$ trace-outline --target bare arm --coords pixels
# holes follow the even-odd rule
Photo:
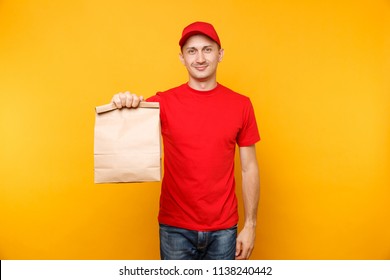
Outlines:
[[[257,213],[258,205],[259,201],[260,185],[259,173],[255,145],[245,147],[240,147],[240,156],[242,171],[242,189],[245,217],[245,221],[243,229],[238,235],[236,249],[236,259],[249,259],[255,244]]]

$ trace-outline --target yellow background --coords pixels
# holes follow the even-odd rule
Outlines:
[[[133,1],[119,0],[106,1],[86,0],[53,1],[49,0],[0,0],[0,259],[159,259],[157,215],[160,183],[94,185],[93,180],[93,145],[94,107],[107,103],[116,92],[130,90],[145,97],[185,82],[188,74],[178,59],[178,41],[183,27],[194,20],[212,21],[218,31],[225,49],[225,57],[219,68],[219,82],[250,97],[254,105],[262,140],[257,146],[261,177],[261,192],[256,247],[251,259],[390,259],[390,87],[389,83],[390,59],[390,2],[386,0],[332,0],[326,1],[296,0]]]

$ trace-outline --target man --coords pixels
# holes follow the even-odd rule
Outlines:
[[[180,59],[188,71],[189,79],[187,83],[148,98],[147,101],[160,102],[161,130],[164,143],[164,177],[162,182],[159,217],[160,229],[160,250],[162,259],[248,259],[254,247],[259,193],[259,175],[255,147],[255,143],[260,140],[253,109],[249,98],[234,92],[218,83],[216,78],[217,68],[224,54],[217,32],[211,24],[203,22],[195,22],[184,28],[179,44],[181,48]],[[237,235],[238,210],[235,192],[234,161],[236,143],[239,147],[242,172],[242,190],[245,214],[244,229]],[[143,98],[128,92],[115,94],[112,100],[117,108],[128,107],[136,107]]]

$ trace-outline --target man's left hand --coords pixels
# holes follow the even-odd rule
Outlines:
[[[254,226],[245,226],[239,234],[237,238],[236,245],[236,260],[244,260],[249,259],[250,256],[254,248],[256,232],[256,227]]]

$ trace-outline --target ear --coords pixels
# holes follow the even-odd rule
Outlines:
[[[218,62],[221,62],[223,58],[224,54],[224,49],[221,48],[219,51],[219,55]]]
[[[179,53],[179,58],[182,64],[185,65],[184,58],[184,57],[182,53]]]

